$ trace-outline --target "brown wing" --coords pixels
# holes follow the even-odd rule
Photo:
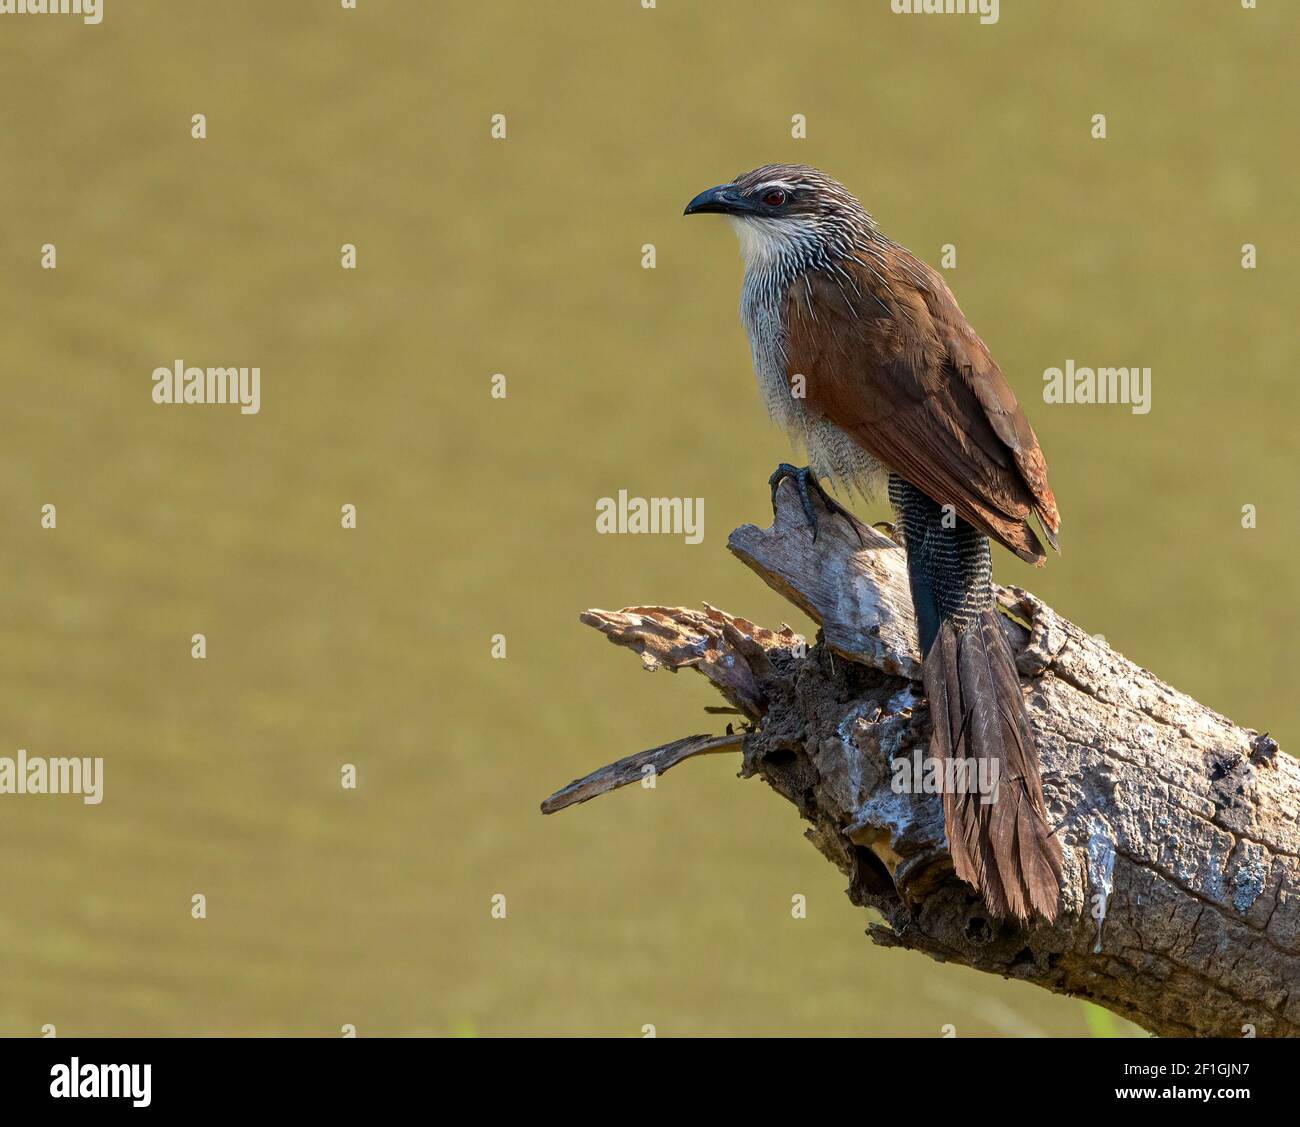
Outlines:
[[[1026,519],[1035,512],[1054,548],[1059,517],[1038,442],[1009,385],[939,275],[901,248],[890,245],[880,261],[852,259],[842,263],[844,275],[810,270],[790,285],[785,320],[787,376],[805,376],[806,409],[824,417],[895,472],[1030,563],[1042,564],[1045,551]]]

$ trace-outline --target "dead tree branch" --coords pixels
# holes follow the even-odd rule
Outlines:
[[[814,547],[790,483],[785,483],[772,528],[740,527],[729,538],[732,552],[821,626],[817,645],[806,648],[789,627],[778,633],[715,609],[636,607],[617,612],[589,611],[581,618],[617,644],[637,651],[648,668],[695,668],[748,722],[744,734],[691,737],[627,758],[569,785],[542,805],[549,814],[703,753],[741,749],[741,776],[760,776],[811,823],[806,836],[849,878],[849,899],[881,915],[868,929],[873,939],[1096,1002],[1160,1035],[1300,1035],[1300,766],[1267,737],[1233,723],[1139,668],[1020,588],[1001,589],[1000,599],[1039,743],[1045,799],[1065,850],[1064,910],[1055,924],[1026,927],[991,920],[975,893],[953,876],[944,841],[941,795],[895,791],[892,763],[928,748],[929,714],[923,697],[903,552],[881,535],[862,546],[844,521],[824,518]]]

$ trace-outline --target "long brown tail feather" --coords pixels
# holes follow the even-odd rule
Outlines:
[[[1034,912],[1051,922],[1058,913],[1062,867],[1061,846],[1051,832],[1044,805],[1035,744],[1009,648],[994,611],[985,611],[969,626],[944,620],[924,664],[924,681],[933,716],[932,757],[997,761],[997,798],[986,804],[979,793],[944,793],[945,828],[956,875],[977,889],[994,915],[1027,921]]]

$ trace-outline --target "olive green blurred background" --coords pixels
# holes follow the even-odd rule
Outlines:
[[[97,28],[70,17],[0,16],[0,295],[5,313],[0,428],[0,754],[104,756],[105,799],[0,796],[0,1034],[129,1034],[456,1034],[863,1034],[1088,1034],[1084,1004],[871,945],[839,875],[807,844],[792,808],[718,756],[550,819],[537,812],[545,794],[604,761],[720,723],[702,678],[651,677],[576,620],[584,607],[710,602],[769,624],[809,624],[727,554],[728,531],[768,515],[765,477],[789,448],[762,413],[736,312],[741,265],[725,223],[680,217],[695,192],[772,159],[816,163],[846,182],[895,238],[935,264],[945,242],[959,248],[950,283],[1030,411],[1063,513],[1062,555],[1037,574],[1001,551],[994,566],[1185,691],[1294,748],[1299,740],[1296,438],[1296,6],[1214,0],[1003,3],[1000,21],[891,15],[888,0],[828,3],[590,0],[441,3],[108,0]],[[262,367],[262,411],[153,405],[150,372],[175,362]],[[706,497],[706,541],[595,534],[595,500],[618,492]],[[1065,361],[1153,368],[1153,411],[1043,404],[1041,372]],[[1259,245],[1259,270],[1240,269],[1244,242]],[[41,244],[57,245],[58,270],[39,269]],[[359,789],[340,788],[341,764],[357,764]],[[1090,139],[1092,114],[1107,114],[1109,139]],[[346,242],[358,245],[359,270],[339,269]],[[208,659],[190,658],[192,633],[208,635]],[[340,529],[342,504],[358,506],[358,529]],[[507,115],[507,140],[489,138],[493,113]],[[208,919],[190,919],[193,893],[207,895]],[[1258,506],[1258,529],[1241,529],[1241,505]],[[57,531],[38,526],[45,503],[57,504]],[[490,398],[492,374],[507,375],[508,399]],[[190,138],[190,115],[202,112],[209,139]],[[790,918],[794,893],[808,897],[808,919]]]

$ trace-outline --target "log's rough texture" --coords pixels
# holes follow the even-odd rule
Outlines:
[[[650,668],[698,668],[745,718],[742,776],[758,775],[799,809],[814,845],[849,878],[849,898],[884,918],[869,928],[872,939],[1091,1000],[1161,1035],[1300,1036],[1300,766],[1265,735],[1241,728],[1141,669],[1021,589],[999,591],[1009,633],[1039,744],[1045,800],[1066,857],[1063,910],[1055,924],[1024,927],[991,919],[976,894],[953,875],[943,836],[942,796],[894,789],[895,760],[927,751],[930,719],[922,692],[903,553],[885,536],[859,538],[844,521],[824,517],[814,546],[790,484],[785,484],[771,529],[743,526],[730,537],[730,550],[822,626],[818,644],[807,648],[792,631],[773,632],[719,611],[642,607],[582,616],[614,642],[637,649]],[[547,801],[554,810],[640,778],[644,757],[657,755],[670,766],[690,755],[730,747],[725,738],[692,737],[594,772]]]

